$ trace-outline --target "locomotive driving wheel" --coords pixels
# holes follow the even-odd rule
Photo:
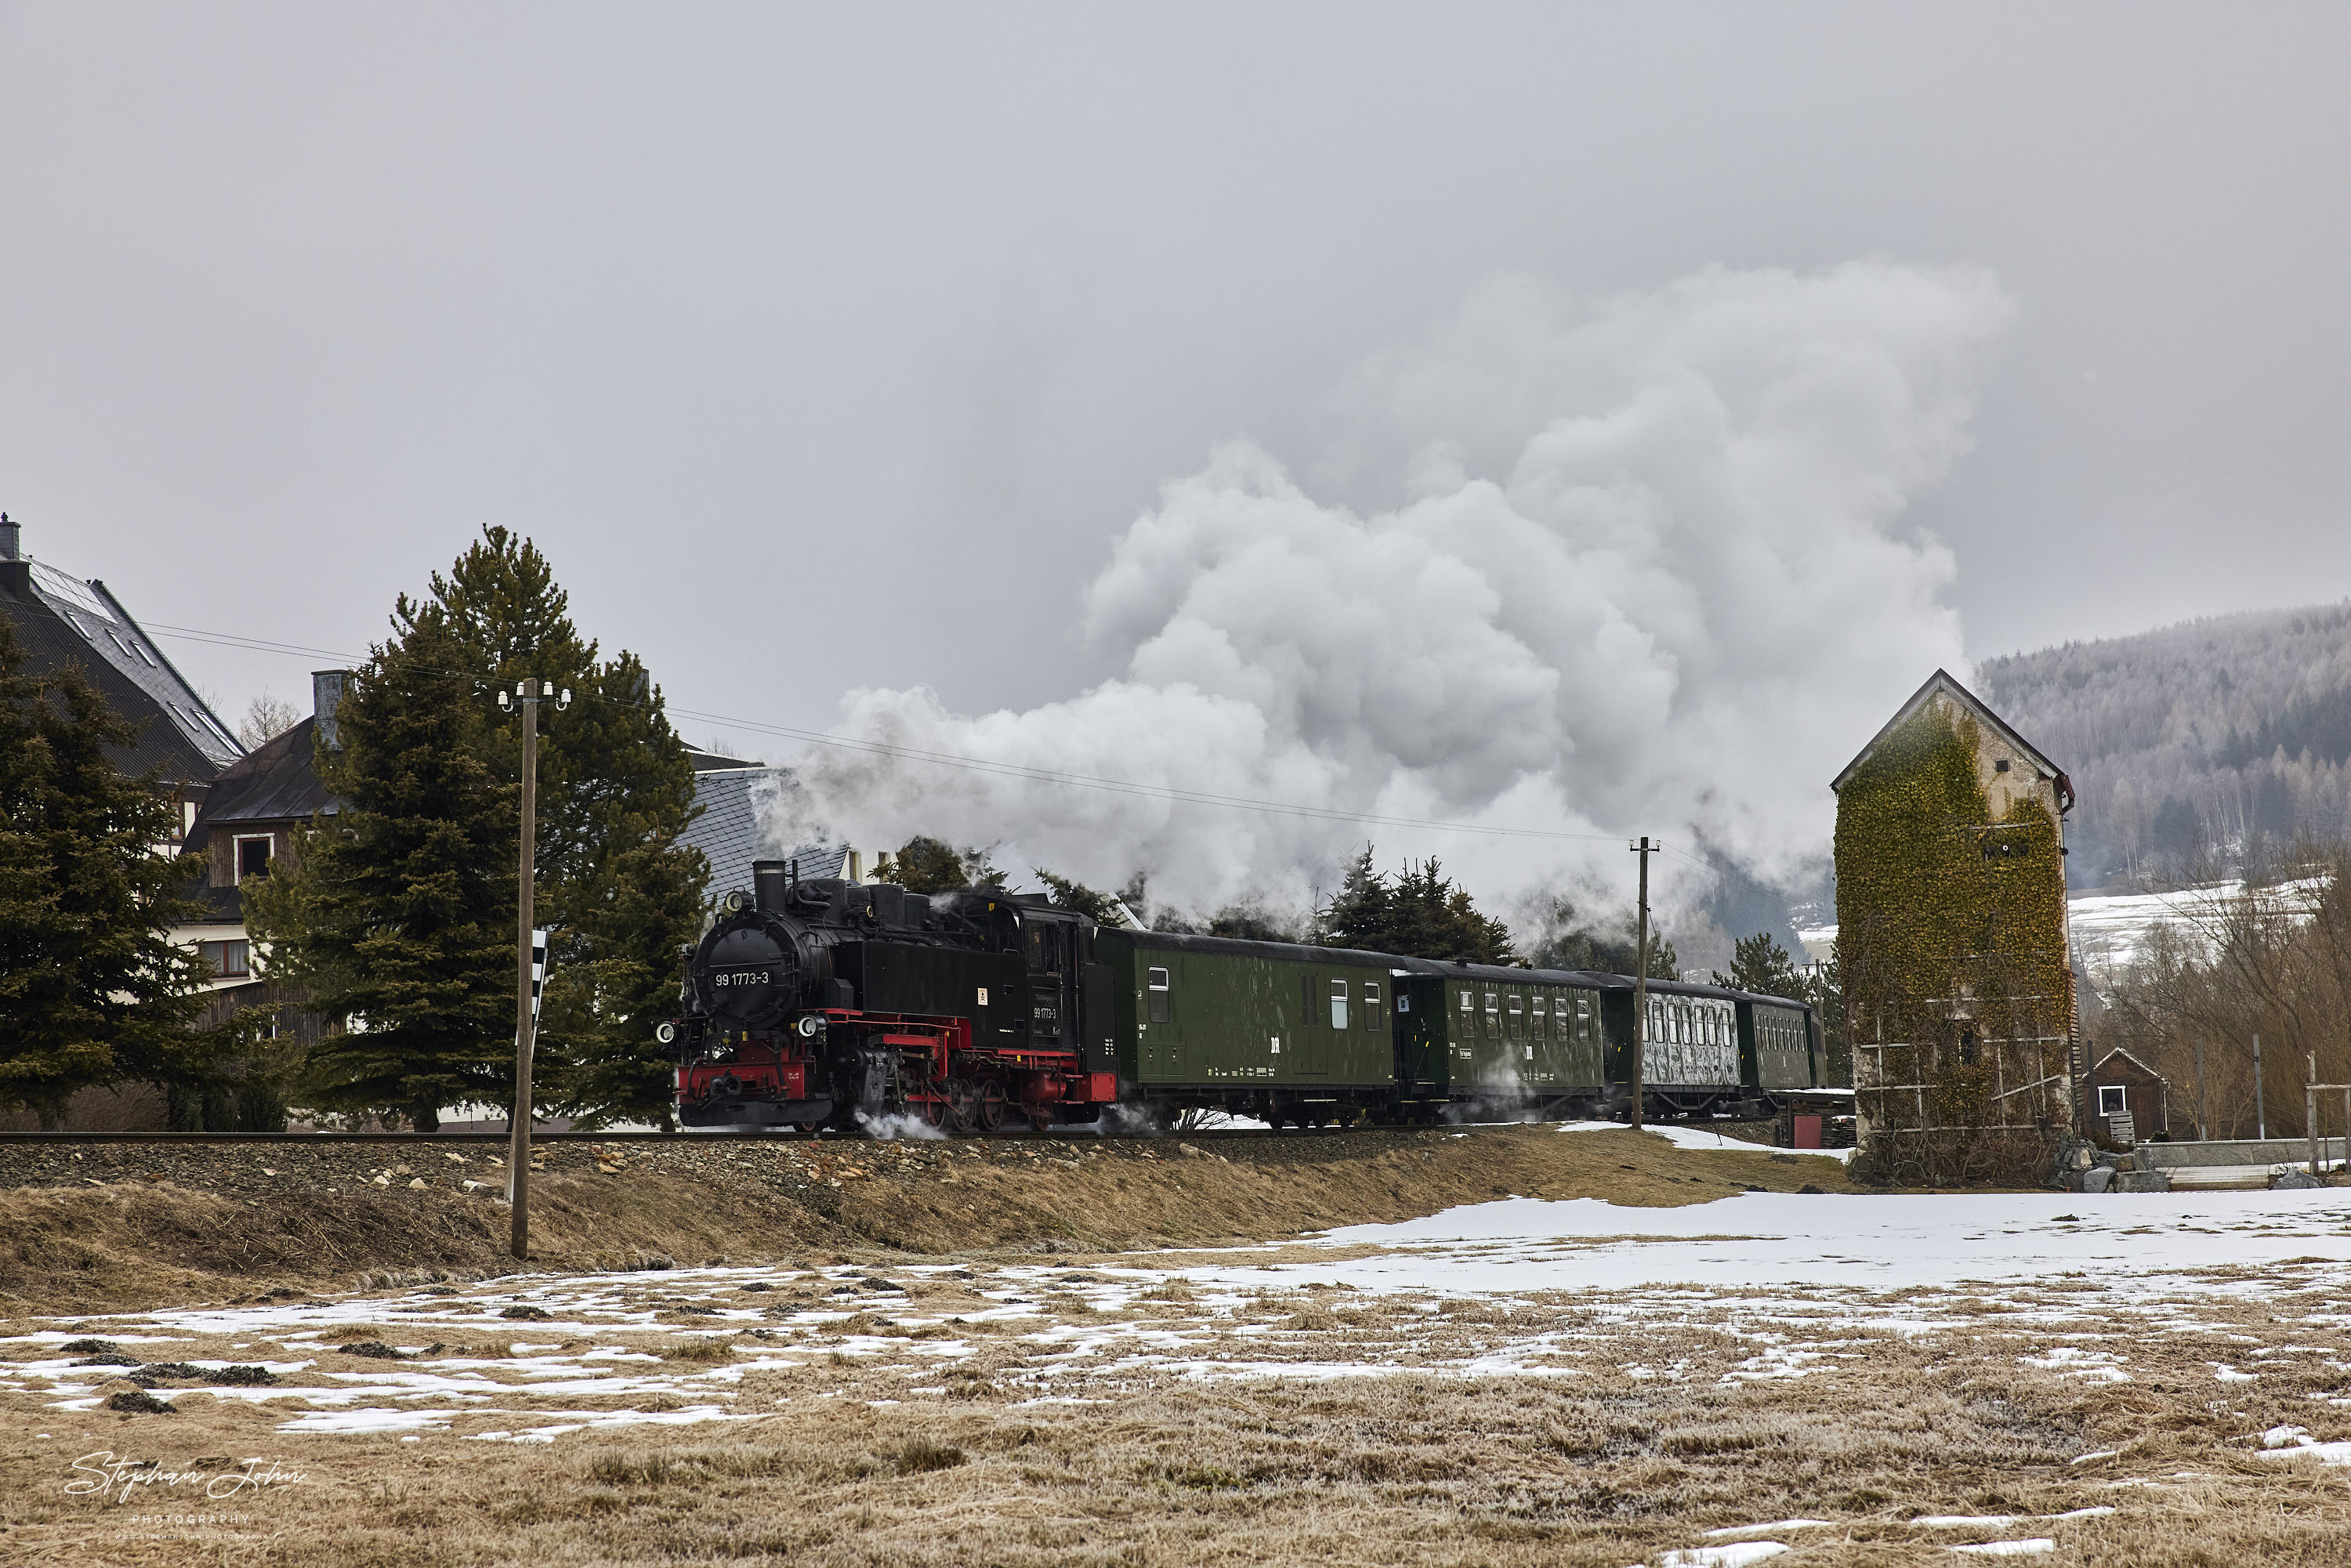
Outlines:
[[[984,1082],[977,1087],[977,1119],[982,1129],[990,1133],[1001,1131],[1010,1119],[1002,1085],[992,1081]]]
[[[968,1132],[973,1128],[977,1119],[978,1103],[973,1086],[967,1080],[957,1078],[949,1081],[946,1086],[945,1105],[948,1118],[956,1131]]]

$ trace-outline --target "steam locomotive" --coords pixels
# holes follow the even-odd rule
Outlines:
[[[1804,1003],[1671,980],[1649,982],[1646,1029],[1636,1030],[1635,982],[1621,976],[1462,964],[1353,950],[1106,927],[1040,897],[974,887],[925,896],[885,883],[795,878],[788,862],[759,862],[750,889],[726,894],[698,943],[684,951],[683,1012],[654,1030],[677,1061],[677,1115],[686,1127],[889,1128],[902,1118],[937,1130],[994,1132],[1096,1122],[1112,1111],[1149,1124],[1202,1107],[1310,1128],[1342,1121],[1425,1124],[1449,1117],[1616,1115],[1627,1108],[1637,1080],[1646,1116],[1764,1115],[1827,1081],[1820,1021]]]

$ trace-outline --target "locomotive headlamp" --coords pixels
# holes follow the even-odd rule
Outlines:
[[[795,1025],[796,1032],[804,1039],[811,1039],[818,1033],[822,1026],[822,1020],[815,1015],[806,1015],[798,1019]]]
[[[653,1032],[656,1041],[662,1045],[667,1046],[674,1042],[676,1036],[676,1030],[674,1021],[664,1020],[656,1025]]]
[[[721,902],[721,906],[727,915],[738,914],[749,904],[749,896],[740,890],[733,890],[725,894]]]

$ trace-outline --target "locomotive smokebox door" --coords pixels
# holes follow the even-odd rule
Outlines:
[[[1109,1072],[1116,1070],[1114,970],[1108,964],[1088,963],[1082,967],[1082,1003],[1081,1010],[1081,1041],[1085,1067],[1090,1071]]]

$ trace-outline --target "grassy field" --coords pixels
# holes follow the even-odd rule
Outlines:
[[[2341,1198],[2329,1209],[2231,1213],[2266,1261],[2168,1269],[2166,1236],[2226,1249],[2200,1211],[2148,1207],[2148,1270],[2126,1280],[2079,1271],[1864,1290],[1846,1284],[1667,1277],[1708,1250],[1706,1225],[1740,1233],[1739,1201],[1687,1216],[1670,1242],[1638,1206],[1526,1268],[1526,1286],[1494,1289],[1488,1276],[1530,1250],[1506,1240],[1401,1253],[1392,1237],[1300,1244],[1217,1226],[1221,1245],[1091,1252],[1007,1244],[932,1254],[862,1244],[798,1248],[657,1270],[563,1271],[356,1291],[283,1287],[263,1301],[166,1291],[143,1311],[18,1312],[0,1341],[6,1561],[113,1563],[1734,1563],[1779,1543],[1778,1563],[1960,1563],[1978,1545],[2064,1563],[2341,1563],[2351,1531],[2351,1452],[2322,1446],[2351,1436]],[[1656,1196],[1704,1198],[1790,1169],[1764,1155],[1691,1155],[1630,1134],[1568,1136],[1515,1129],[1462,1158],[1630,1165]],[[1155,1174],[1157,1185],[1221,1199],[1233,1161],[1204,1156]],[[222,1387],[192,1375],[226,1364],[269,1367],[274,1385]],[[1795,1202],[1860,1219],[1891,1200],[1833,1193]],[[126,1393],[172,1403],[172,1413],[117,1413],[102,1402]],[[145,1367],[89,1365],[91,1340]],[[1401,1255],[1411,1270],[1388,1287],[1361,1283]]]

